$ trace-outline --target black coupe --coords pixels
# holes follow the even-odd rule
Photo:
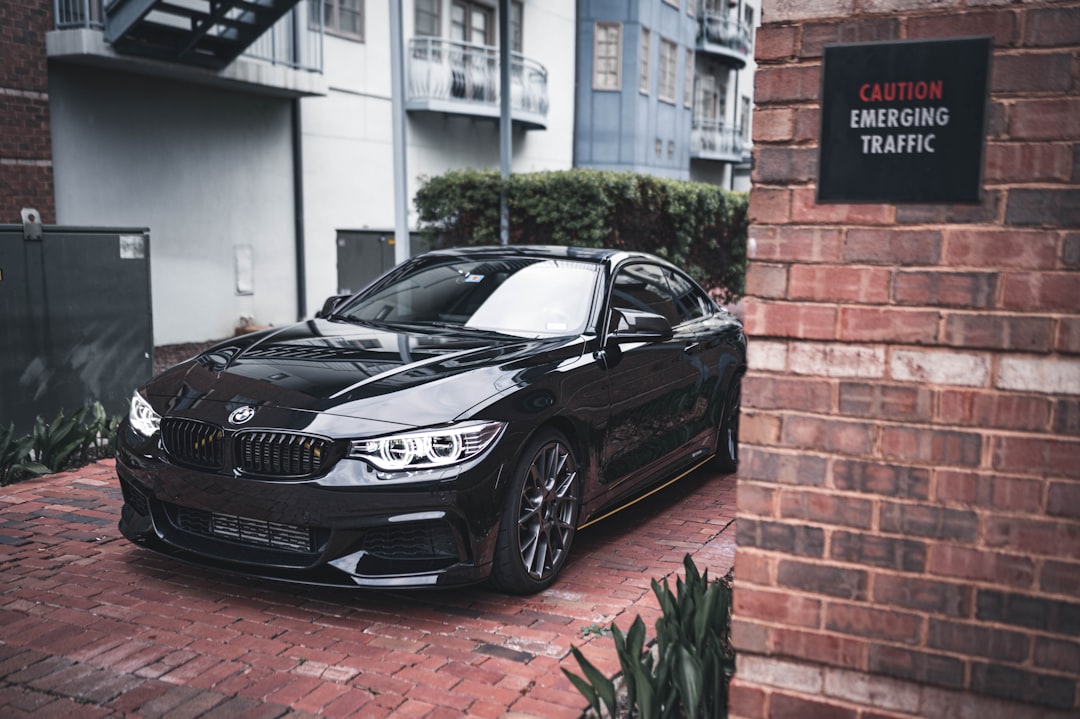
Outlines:
[[[531,593],[549,586],[565,563],[576,532],[713,459],[726,472],[737,464],[741,377],[746,368],[746,340],[740,323],[676,266],[650,255],[610,250],[555,247],[490,247],[434,251],[403,262],[356,295],[330,299],[315,319],[226,341],[164,372],[136,391],[119,432],[117,470],[124,498],[120,530],[133,542],[187,561],[249,575],[315,584],[371,587],[440,586],[490,580],[504,592]]]

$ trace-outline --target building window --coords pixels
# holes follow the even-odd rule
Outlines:
[[[684,106],[688,108],[692,107],[693,99],[693,80],[694,54],[692,49],[686,49],[686,60],[684,74]]]
[[[593,88],[597,90],[621,90],[621,23],[596,22],[594,26]]]
[[[323,0],[322,4],[323,20],[326,32],[332,34],[363,41],[364,37],[364,0]],[[316,7],[314,3],[312,7],[315,12]]]
[[[416,36],[426,36],[439,37],[441,33],[440,0],[416,0],[414,17],[415,31]]]
[[[751,101],[749,97],[743,96],[741,99],[741,113],[740,124],[741,134],[744,141],[749,142],[750,138]]]
[[[659,98],[663,101],[675,104],[676,100],[677,84],[677,44],[661,37],[660,46],[658,77],[659,88],[658,92]]]
[[[451,4],[450,27],[450,40],[469,43],[484,46],[494,46],[493,35],[493,8],[475,3],[456,0]]]
[[[641,27],[641,50],[640,75],[639,88],[640,92],[648,95],[650,90],[650,79],[649,75],[650,65],[650,32],[647,28]]]
[[[523,35],[523,7],[522,2],[511,2],[511,28],[512,50],[519,53],[522,52],[523,43],[522,39]]]

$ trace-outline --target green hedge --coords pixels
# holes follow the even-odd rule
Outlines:
[[[727,191],[710,184],[667,179],[637,173],[585,170],[571,170],[511,175],[508,190],[511,244],[549,244],[615,248],[651,252],[678,264],[727,303],[738,299],[744,292],[748,219],[746,193]],[[437,247],[498,244],[501,177],[495,170],[460,170],[424,180],[415,198],[422,233]]]

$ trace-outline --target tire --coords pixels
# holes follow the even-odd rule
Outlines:
[[[718,470],[727,475],[737,471],[739,460],[739,420],[741,408],[741,377],[736,377],[731,384],[729,392],[718,431],[715,465]]]
[[[549,429],[542,432],[527,444],[521,455],[503,508],[497,539],[491,579],[494,586],[505,592],[517,594],[535,593],[549,586],[565,563],[576,531],[581,499],[581,481],[578,459],[571,444],[561,433]]]

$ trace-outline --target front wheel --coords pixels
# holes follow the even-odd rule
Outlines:
[[[716,456],[716,466],[721,472],[729,474],[737,471],[739,460],[739,420],[741,408],[741,377],[736,377],[730,387],[718,432]]]
[[[521,454],[502,514],[497,540],[491,581],[499,590],[519,594],[535,593],[549,586],[566,561],[575,534],[580,507],[581,487],[577,458],[568,440],[556,430],[546,430],[529,443]]]

